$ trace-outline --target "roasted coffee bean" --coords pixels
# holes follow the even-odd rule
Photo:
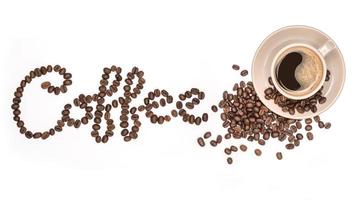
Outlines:
[[[177,117],[178,116],[178,112],[176,110],[172,110],[171,113],[171,114],[173,117]]]
[[[140,105],[138,108],[138,112],[139,111],[141,112],[145,110],[145,106],[144,105]]]
[[[295,125],[297,128],[297,129],[301,129],[302,127],[302,126],[301,122],[297,121]]]
[[[241,69],[240,68],[240,66],[236,64],[234,64],[233,66],[232,64],[232,69],[237,70]]]
[[[230,156],[229,158],[228,156],[227,161],[228,164],[232,164],[233,162],[233,160]]]
[[[320,103],[318,104],[324,104],[326,101],[327,100],[326,97],[321,97],[318,102]]]
[[[76,120],[74,123],[74,127],[77,128],[79,128],[81,124],[81,121],[80,120]]]
[[[276,155],[276,156],[278,160],[282,160],[283,157],[281,152],[277,152]]]
[[[195,116],[193,115],[189,115],[189,119],[188,120],[190,124],[194,124],[195,122]]]
[[[109,138],[108,135],[104,135],[102,138],[102,143],[107,143]]]
[[[161,98],[160,101],[159,101],[161,106],[164,107],[166,104],[166,102],[164,98]]]
[[[238,150],[238,148],[236,146],[232,145],[231,144],[230,149],[232,152],[237,152]]]
[[[314,116],[313,118],[315,122],[319,122],[320,121],[320,117],[318,116]]]
[[[287,143],[285,147],[287,147],[285,148],[289,150],[294,149],[294,144],[290,143],[288,145]]]
[[[216,141],[219,145],[222,141],[223,137],[220,135],[218,135],[216,139]]]
[[[33,138],[36,139],[41,138],[42,137],[42,133],[41,132],[37,132],[33,134]]]
[[[213,112],[217,112],[218,110],[217,106],[213,105],[211,108],[211,109]]]
[[[42,139],[44,140],[48,138],[50,135],[48,131],[46,131],[42,133],[41,138]]]
[[[163,116],[159,116],[158,119],[158,124],[163,124],[165,119],[164,118]]]
[[[203,139],[207,139],[210,138],[212,134],[210,133],[212,132],[206,132],[203,137],[205,138]]]
[[[318,123],[319,128],[324,128],[325,126],[324,122],[320,121]]]
[[[199,137],[197,140],[198,144],[202,147],[206,146],[205,145],[205,143],[202,137]]]
[[[307,124],[311,124],[312,123],[312,119],[311,118],[307,118],[306,120],[305,118],[305,123]]]
[[[255,149],[254,152],[257,156],[261,156],[262,152],[260,149]]]
[[[216,147],[217,146],[217,142],[215,140],[211,140],[210,143],[211,146]]]
[[[313,138],[314,138],[312,133],[311,132],[307,132],[307,139],[309,140],[313,140]]]
[[[125,136],[124,139],[125,142],[129,142],[131,139],[131,137],[129,136]]]
[[[299,133],[297,135],[296,133],[296,137],[298,140],[302,140],[303,139],[303,135]]]
[[[46,81],[42,83],[41,86],[42,89],[48,89],[51,85],[52,84],[48,81]]]
[[[327,129],[331,128],[331,123],[330,122],[326,122],[325,125],[325,129]]]
[[[164,118],[164,120],[168,122],[171,121],[171,117],[169,115],[165,115]]]
[[[185,104],[186,108],[191,109],[195,108],[194,107],[194,104],[190,102],[188,102]]]
[[[224,152],[226,155],[230,155],[231,153],[231,149],[230,148],[226,148],[225,147]]]
[[[158,116],[157,115],[153,115],[150,117],[151,123],[157,123],[158,121]]]
[[[247,146],[242,144],[241,146],[240,144],[240,150],[244,152],[247,151]]]
[[[207,113],[203,113],[202,118],[203,121],[206,122],[208,121],[208,114]]]
[[[267,95],[269,95],[273,93],[273,89],[272,88],[268,88],[263,92]]]
[[[201,101],[197,98],[193,98],[192,101],[193,105],[198,105],[200,102]]]
[[[246,70],[242,70],[240,74],[242,76],[247,76],[248,75],[248,71]]]
[[[96,136],[95,139],[96,142],[99,143],[101,142],[102,138],[100,136]]]
[[[308,124],[308,125],[305,126],[305,130],[307,131],[311,131],[312,130],[312,126]]]
[[[195,119],[195,123],[196,125],[200,125],[202,121],[201,117],[196,117]]]
[[[259,139],[258,142],[259,145],[265,145],[265,140],[261,139]]]
[[[178,96],[181,101],[184,101],[186,98],[187,97],[183,94],[181,94]]]

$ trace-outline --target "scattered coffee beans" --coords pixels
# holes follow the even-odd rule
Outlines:
[[[263,147],[269,139],[276,139],[281,142],[286,142],[285,147],[286,149],[291,150],[299,146],[304,137],[302,131],[303,125],[302,120],[295,120],[282,117],[274,113],[270,110],[262,103],[257,95],[252,82],[239,81],[239,83],[235,83],[233,89],[234,93],[230,93],[224,90],[219,106],[222,110],[220,117],[222,121],[222,127],[227,129],[228,133],[224,135],[224,140],[237,139],[239,140],[244,139],[250,142],[256,142]],[[304,100],[297,102],[296,101],[287,99],[276,91],[275,87],[270,87],[265,90],[265,98],[270,99],[274,99],[275,102],[280,102],[280,106],[284,108],[287,112],[294,113],[296,109],[302,108],[304,111],[315,110],[319,99],[322,98],[320,91],[310,99]],[[304,129],[307,131],[306,136],[309,140],[313,140],[313,134],[311,133],[313,120],[309,118],[304,120],[305,124]],[[321,121],[319,116],[315,116],[313,119],[322,128],[326,127],[326,122],[325,124]],[[227,147],[223,150],[226,155],[230,155],[233,151],[231,147]],[[247,151],[247,147],[245,144],[241,144],[239,148],[243,152]],[[259,149],[255,149],[254,151],[257,156],[261,156],[263,152]],[[277,159],[282,160],[282,152],[277,152],[276,155]],[[218,143],[216,141],[218,140],[212,140],[210,145],[215,147]],[[212,106],[211,110],[217,112],[218,110],[216,106]],[[247,75],[249,73],[241,71],[241,76]],[[267,80],[273,86],[271,78]],[[235,146],[235,151],[238,151]]]
[[[199,125],[203,122],[208,122],[208,113],[204,113],[200,116],[188,113],[188,110],[193,110],[205,97],[205,93],[197,88],[193,88],[178,95],[178,99],[175,103],[176,109],[171,110],[170,115],[156,115],[153,110],[162,107],[168,106],[173,103],[174,99],[166,90],[155,89],[147,94],[143,101],[143,105],[132,106],[131,101],[140,95],[145,83],[144,72],[135,67],[127,73],[125,78],[121,76],[122,71],[120,67],[112,66],[104,69],[99,83],[98,92],[91,95],[80,94],[70,103],[66,103],[55,126],[46,131],[40,132],[32,132],[25,127],[25,123],[21,118],[20,103],[26,86],[31,83],[33,79],[40,77],[52,72],[56,72],[63,77],[63,85],[55,86],[48,81],[42,83],[41,88],[56,95],[67,92],[67,87],[72,84],[72,75],[64,68],[58,65],[50,66],[32,69],[24,78],[14,93],[12,108],[15,122],[21,134],[30,139],[46,139],[58,132],[61,132],[66,125],[70,127],[78,128],[93,121],[91,135],[97,143],[107,143],[114,134],[116,127],[110,111],[117,108],[121,109],[119,121],[120,134],[125,142],[136,140],[142,123],[139,120],[139,112],[144,112],[149,121],[155,124],[163,124],[172,120],[172,117],[181,117],[182,121],[190,124]],[[222,127],[227,130],[224,134],[213,137],[211,132],[207,132],[201,137],[196,138],[198,145],[204,147],[208,139],[211,146],[216,147],[222,144],[223,140],[244,139],[250,142],[257,142],[261,147],[266,145],[267,140],[276,139],[281,142],[285,142],[285,148],[291,150],[299,146],[304,137],[303,132],[303,121],[285,118],[277,115],[268,109],[260,100],[251,81],[241,81],[233,85],[233,93],[223,92],[222,99],[218,105],[221,110],[220,117],[222,121]],[[270,77],[269,79],[270,87],[265,90],[265,98],[275,101],[284,111],[292,114],[296,111],[300,113],[317,111],[317,104],[323,104],[328,100],[322,96],[322,89],[310,98],[298,101],[288,99],[280,94],[274,87]],[[313,140],[314,136],[311,132],[313,121],[318,124],[318,128],[331,129],[331,123],[321,121],[319,115],[305,120],[306,139]],[[123,95],[106,104],[105,97],[111,97],[117,92],[122,81]],[[86,112],[78,119],[71,117],[71,110],[74,106]],[[238,151],[238,147],[233,145],[224,148],[224,153],[229,156]],[[246,152],[248,148],[244,143],[239,146],[240,152]],[[262,156],[262,151],[258,148],[253,151],[258,156]],[[248,76],[248,70],[242,70],[239,75]],[[282,152],[276,152],[276,158],[282,160]],[[210,107],[213,112],[218,112],[218,107],[214,105]],[[227,157],[227,164],[233,164],[232,157]],[[239,65],[232,65],[233,70],[240,70]],[[330,79],[331,75],[329,71],[326,80]],[[115,79],[109,82],[111,75]]]

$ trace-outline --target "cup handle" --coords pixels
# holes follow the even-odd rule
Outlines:
[[[327,42],[318,49],[320,53],[323,57],[327,56],[327,54],[328,54],[336,47],[334,42],[332,40],[328,40]]]

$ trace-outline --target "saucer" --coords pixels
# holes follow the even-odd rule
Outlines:
[[[261,44],[258,48],[255,54],[252,65],[252,79],[256,92],[263,104],[275,113],[286,118],[297,119],[303,119],[312,117],[320,114],[332,106],[341,92],[345,81],[345,67],[343,57],[339,49],[333,40],[327,35],[319,30],[312,27],[297,25],[295,26],[288,26],[280,29],[270,34]],[[275,55],[285,46],[295,43],[304,43],[312,46],[318,49],[328,41],[333,42],[335,47],[325,58],[326,68],[331,72],[330,80],[324,83],[322,93],[328,100],[323,104],[317,104],[318,111],[314,113],[310,111],[302,114],[296,111],[294,115],[289,114],[289,112],[283,112],[281,107],[275,104],[273,100],[266,100],[265,97],[264,90],[270,86],[268,79],[271,75],[272,62]]]

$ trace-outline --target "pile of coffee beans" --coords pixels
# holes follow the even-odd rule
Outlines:
[[[271,76],[270,78],[269,76],[268,81],[270,85],[271,86],[264,90],[265,95],[265,99],[269,100],[273,100],[275,104],[276,104],[281,108],[283,112],[289,112],[289,114],[294,115],[296,111],[297,112],[302,114],[306,112],[310,112],[310,111],[314,113],[317,112],[317,105],[320,104],[324,104],[327,100],[327,98],[322,95],[323,86],[320,90],[310,97],[302,100],[299,100],[289,99],[281,94],[274,86]],[[327,70],[326,78],[325,81],[329,81],[331,75],[329,70]]]
[[[143,104],[136,107],[132,105],[132,101],[140,95],[145,83],[144,72],[134,66],[123,79],[121,68],[114,66],[104,68],[97,92],[93,94],[80,94],[70,103],[65,103],[60,117],[51,129],[44,131],[32,131],[27,129],[24,122],[21,118],[20,104],[26,87],[33,79],[41,77],[52,72],[56,72],[63,77],[63,85],[55,86],[48,81],[42,83],[40,87],[50,93],[57,95],[67,92],[67,87],[72,84],[72,75],[64,68],[58,65],[32,69],[20,82],[20,86],[15,91],[12,105],[14,120],[21,132],[27,139],[36,139],[40,138],[44,140],[62,131],[65,126],[79,128],[93,121],[91,135],[97,143],[107,143],[111,137],[115,135],[116,127],[114,118],[110,113],[115,109],[120,109],[119,123],[120,134],[125,142],[137,139],[141,125],[139,112],[144,113],[151,123],[156,124],[168,123],[174,118],[180,117],[183,122],[197,126],[209,120],[208,113],[195,114],[191,111],[205,99],[205,93],[197,88],[192,88],[178,95],[178,100],[174,101],[174,97],[165,89],[155,89],[147,94],[143,100]],[[198,145],[204,148],[208,144],[213,147],[221,146],[224,140],[237,140],[239,144],[226,146],[223,151],[226,156],[228,165],[233,163],[232,155],[237,152],[248,152],[248,143],[254,142],[263,147],[269,140],[274,139],[284,143],[285,149],[292,150],[299,146],[302,140],[314,140],[313,132],[316,126],[321,129],[328,129],[332,126],[330,122],[324,122],[317,116],[303,120],[295,120],[282,117],[269,110],[260,100],[251,81],[241,81],[233,85],[232,92],[224,91],[218,106],[212,104],[211,109],[214,113],[219,111],[222,122],[222,127],[226,129],[226,134],[214,135],[209,131],[197,138]],[[272,99],[288,112],[298,111],[305,112],[310,110],[315,111],[317,103],[323,103],[327,100],[322,95],[321,91],[306,100],[294,101],[286,99],[272,86],[265,91],[265,98]],[[170,105],[174,106],[169,114],[159,115],[153,110]],[[79,119],[71,117],[71,110],[74,106],[86,112]],[[110,102],[106,99],[117,93],[122,88],[123,95],[115,98]],[[253,152],[257,156],[262,156],[261,148],[255,148]],[[282,152],[276,152],[275,156],[279,160],[283,159]],[[240,72],[241,77],[247,76],[249,72],[245,69]],[[242,67],[233,64],[232,69],[239,71]],[[326,79],[330,78],[329,72]],[[104,120],[106,125],[101,125]]]
[[[246,143],[238,145],[241,152],[246,152],[248,149],[246,144],[254,142],[261,146],[265,146],[268,141],[272,139],[285,143],[285,149],[290,150],[299,146],[305,135],[308,140],[313,140],[314,137],[312,132],[313,128],[312,124],[314,123],[318,124],[318,127],[327,129],[331,127],[330,122],[325,123],[321,121],[319,116],[314,117],[314,119],[305,119],[303,131],[303,120],[298,120],[285,118],[276,114],[267,108],[260,100],[251,81],[241,81],[238,83],[234,84],[232,93],[225,91],[223,92],[222,99],[219,103],[219,107],[222,111],[220,117],[222,121],[222,125],[227,131],[224,136],[218,134],[215,138],[211,139],[211,132],[207,132],[201,137],[197,139],[198,144],[203,147],[210,138],[210,145],[215,147],[221,143],[223,139],[228,140],[232,140],[245,141]],[[224,148],[224,152],[227,156],[227,163],[232,165],[232,159],[231,154],[238,151],[237,146],[229,146]],[[261,156],[262,152],[258,147],[254,150],[255,156]],[[282,159],[282,152],[276,152],[276,158],[280,160]],[[241,68],[233,65],[233,70],[238,70]],[[215,113],[218,109],[213,105],[212,109]],[[241,76],[248,74],[240,72]],[[273,87],[274,94],[277,94]]]

